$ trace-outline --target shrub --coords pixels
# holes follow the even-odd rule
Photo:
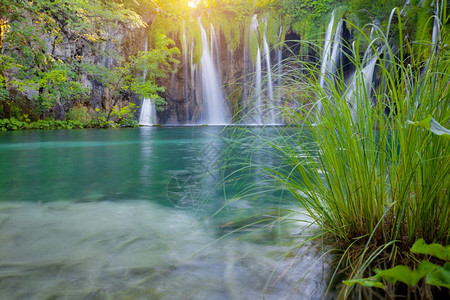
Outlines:
[[[353,83],[346,88],[343,78],[327,78],[326,88],[321,86],[317,79],[317,70],[312,67],[306,70],[310,76],[303,77],[297,85],[302,86],[310,98],[306,103],[315,103],[319,98],[323,108],[320,113],[310,104],[289,112],[293,127],[299,128],[294,134],[281,141],[270,143],[286,164],[282,167],[268,170],[272,176],[291,192],[314,220],[335,243],[337,251],[344,253],[337,266],[343,268],[350,279],[363,277],[378,265],[394,265],[402,261],[407,265],[411,264],[409,250],[418,237],[425,237],[427,241],[447,245],[450,234],[449,216],[450,182],[450,143],[448,127],[450,112],[449,66],[448,53],[442,52],[432,56],[426,61],[421,61],[422,53],[415,53],[413,47],[403,44],[403,38],[400,31],[397,52],[390,46],[389,33],[378,32],[378,47],[373,43],[365,58],[360,57],[363,49],[359,49],[360,41],[364,38],[363,31],[355,27],[360,34],[349,55],[356,68]],[[378,86],[367,84],[364,69],[375,58]],[[352,287],[345,287],[340,291],[345,299],[352,291]],[[395,293],[395,286],[391,286],[391,293]],[[406,55],[405,50],[412,51]]]

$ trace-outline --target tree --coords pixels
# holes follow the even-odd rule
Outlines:
[[[84,47],[99,51],[107,41],[114,39],[107,36],[108,28],[113,28],[124,22],[129,27],[141,27],[145,25],[140,15],[126,6],[123,1],[117,0],[106,1],[100,0],[0,0],[1,29],[0,86],[0,113],[7,111],[4,106],[9,106],[11,102],[8,98],[8,90],[15,89],[21,92],[35,107],[41,117],[45,116],[55,104],[63,104],[68,100],[73,98],[86,97],[89,91],[81,85],[80,80],[81,71],[80,66],[86,62],[83,55],[77,55],[77,50]],[[65,48],[71,50],[64,53]]]
[[[97,80],[101,80],[111,90],[110,97],[114,102],[108,113],[107,119],[109,119],[112,111],[120,98],[120,93],[126,91],[131,91],[139,94],[143,97],[152,99],[159,106],[167,103],[158,94],[158,92],[164,92],[164,88],[156,84],[157,79],[167,77],[167,74],[173,70],[173,66],[180,62],[175,57],[180,55],[180,50],[174,46],[174,41],[162,34],[156,42],[156,47],[148,51],[144,51],[130,57],[119,66],[109,70],[103,67],[92,69],[90,75],[95,76]],[[144,72],[146,76],[143,76]]]

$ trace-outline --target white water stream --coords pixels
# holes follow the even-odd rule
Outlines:
[[[210,51],[209,43],[205,29],[199,18],[199,24],[201,31],[202,46],[203,50],[201,60],[202,93],[202,97],[204,106],[204,113],[203,122],[210,125],[223,125],[228,124],[227,115],[227,110],[225,105],[222,87],[221,77],[219,73],[213,57],[214,45],[211,50]],[[211,44],[217,43],[212,40]],[[211,37],[215,36],[212,32]]]
[[[267,79],[267,87],[268,105],[267,105],[270,112],[270,124],[275,124],[275,110],[273,96],[273,90],[272,73],[271,62],[269,46],[267,42],[267,37],[266,39],[267,31],[267,20],[263,19],[265,27],[264,29],[263,40],[263,45],[266,65]]]
[[[152,99],[146,98],[144,98],[142,102],[141,113],[140,112],[139,124],[142,125],[146,126],[150,126],[157,123],[157,117],[156,108],[154,103]],[[146,35],[146,37],[144,45],[144,52],[148,51],[148,35]],[[148,70],[145,70],[143,76],[144,80],[146,79],[147,71]]]

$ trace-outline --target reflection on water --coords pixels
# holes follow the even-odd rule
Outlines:
[[[320,258],[320,250],[310,245],[299,249],[293,247],[304,239],[301,234],[306,229],[299,221],[279,223],[276,219],[283,214],[282,208],[295,209],[294,203],[270,187],[264,173],[250,165],[278,164],[277,159],[266,147],[263,139],[275,136],[274,129],[226,130],[216,127],[191,128],[147,128],[127,130],[43,131],[16,133],[0,133],[0,265],[0,294],[3,299],[244,299],[320,299],[326,287],[328,268]]]

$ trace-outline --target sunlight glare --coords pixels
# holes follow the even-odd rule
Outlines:
[[[194,8],[198,7],[197,6],[200,2],[200,0],[189,0],[188,3],[189,7]]]

